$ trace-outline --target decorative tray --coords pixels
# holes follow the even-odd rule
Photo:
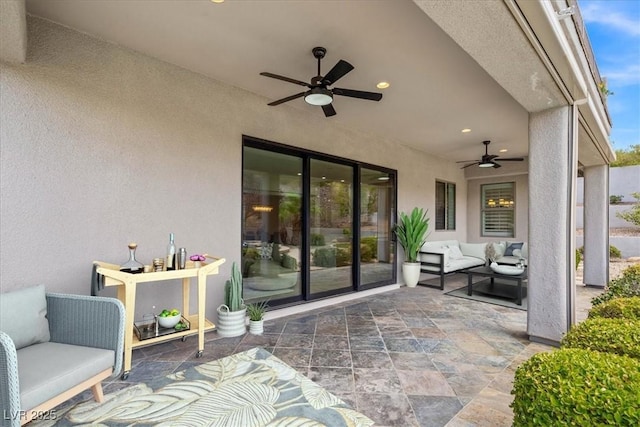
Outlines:
[[[150,319],[137,322],[134,322],[134,330],[136,335],[140,341],[157,337],[185,331],[190,329],[190,322],[182,315],[180,322],[187,327],[178,330],[175,328],[165,328],[158,325],[158,331],[156,334],[155,321],[152,319]]]
[[[493,263],[489,267],[496,273],[506,275],[518,275],[522,274],[525,270],[524,267],[519,267],[507,265],[501,265]]]

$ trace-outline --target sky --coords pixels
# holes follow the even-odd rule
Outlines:
[[[579,8],[586,26],[589,39],[596,58],[597,65],[601,76],[606,78],[608,88],[613,94],[608,96],[607,103],[613,125],[610,138],[614,150],[623,149],[628,150],[631,145],[640,145],[640,0],[578,0]]]

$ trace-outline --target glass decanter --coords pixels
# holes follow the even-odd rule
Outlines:
[[[136,253],[137,244],[132,242],[128,245],[129,251],[129,260],[125,263],[120,266],[120,271],[135,274],[144,272],[144,265],[136,260],[135,251]]]

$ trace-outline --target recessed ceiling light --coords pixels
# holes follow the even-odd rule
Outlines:
[[[210,0],[214,3],[222,3],[226,0]]]
[[[508,149],[500,149],[499,151],[500,153],[504,153],[508,151]]]
[[[383,176],[376,178],[381,181],[388,181],[390,178],[387,176]]]
[[[471,132],[471,129],[469,128],[465,128],[460,132],[464,133],[468,133]]]
[[[381,81],[375,86],[380,89],[385,89],[389,87],[390,85],[391,84],[385,81]]]

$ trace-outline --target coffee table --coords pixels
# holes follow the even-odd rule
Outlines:
[[[526,287],[522,285],[527,279],[527,271],[525,267],[524,272],[518,275],[512,275],[498,274],[488,267],[482,266],[463,270],[460,272],[468,274],[467,294],[471,296],[473,291],[496,297],[515,299],[517,305],[522,305],[522,299],[526,292]],[[483,280],[473,283],[473,276],[485,277]]]

